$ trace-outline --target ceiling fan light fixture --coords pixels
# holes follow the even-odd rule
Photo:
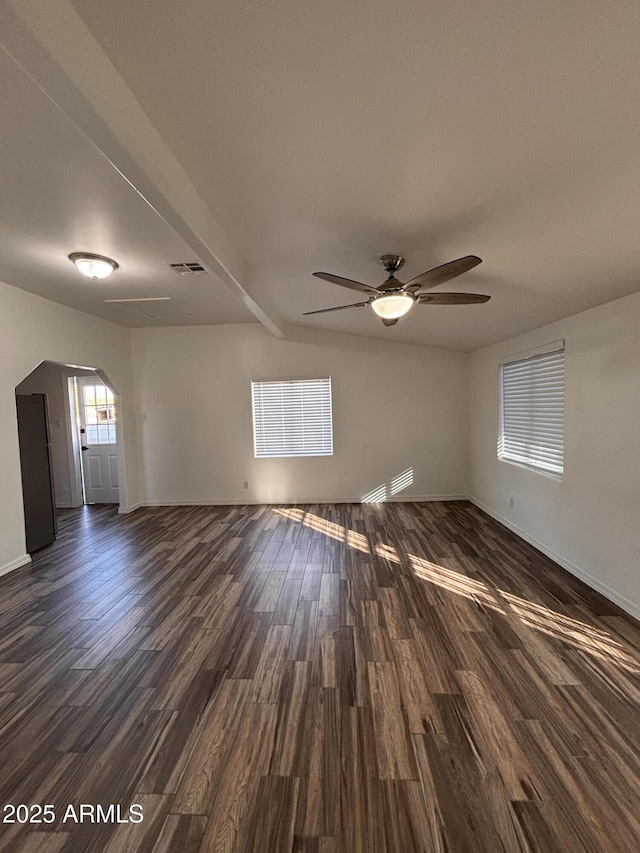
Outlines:
[[[119,266],[117,262],[107,257],[95,254],[78,252],[70,254],[68,257],[76,266],[83,275],[94,280],[105,278],[112,274]]]
[[[397,319],[405,315],[410,309],[414,303],[414,298],[406,293],[389,293],[375,298],[370,304],[376,314],[383,319]]]

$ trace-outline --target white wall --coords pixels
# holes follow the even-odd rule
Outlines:
[[[137,407],[140,416],[142,465],[145,498],[150,503],[265,502],[355,500],[412,466],[415,480],[398,498],[457,497],[467,492],[467,355],[293,327],[288,330],[288,340],[277,340],[256,324],[222,326],[133,330],[133,354]],[[328,375],[332,377],[334,428],[334,456],[318,458],[254,459],[250,379]]]
[[[635,294],[582,313],[517,338],[473,353],[470,365],[471,495],[482,507],[635,615],[640,617],[640,294]],[[561,481],[497,459],[498,365],[500,358],[563,338],[566,342],[565,471]]]
[[[129,330],[57,304],[0,282],[0,472],[0,525],[0,574],[26,561],[21,483],[15,399],[15,388],[40,362],[47,360],[102,368],[121,396],[121,418],[123,426],[122,462],[126,461],[126,479],[120,470],[122,503],[125,507],[138,501],[135,420],[132,414],[133,394]]]

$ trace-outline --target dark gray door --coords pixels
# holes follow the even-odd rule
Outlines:
[[[31,553],[54,542],[56,534],[56,521],[54,503],[46,394],[33,394],[31,395],[16,395],[24,509],[25,516],[26,550]]]

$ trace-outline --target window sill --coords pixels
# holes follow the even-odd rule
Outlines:
[[[521,461],[498,455],[497,457],[498,461],[529,471],[536,473],[556,481],[563,481],[564,472],[557,472],[540,467],[532,464],[528,464]]]

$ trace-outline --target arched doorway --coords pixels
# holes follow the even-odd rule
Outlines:
[[[121,432],[119,395],[105,374],[98,368],[43,361],[15,388],[17,404],[25,520],[25,529],[31,541],[27,548],[28,554],[50,542],[50,520],[47,516],[46,488],[50,488],[49,503],[55,517],[58,512],[91,503],[120,503],[120,482],[124,464]],[[37,443],[43,440],[48,444],[47,454],[38,449]],[[45,418],[44,434],[37,422]],[[44,407],[38,407],[36,397],[44,401]],[[36,494],[35,503],[29,503]]]

